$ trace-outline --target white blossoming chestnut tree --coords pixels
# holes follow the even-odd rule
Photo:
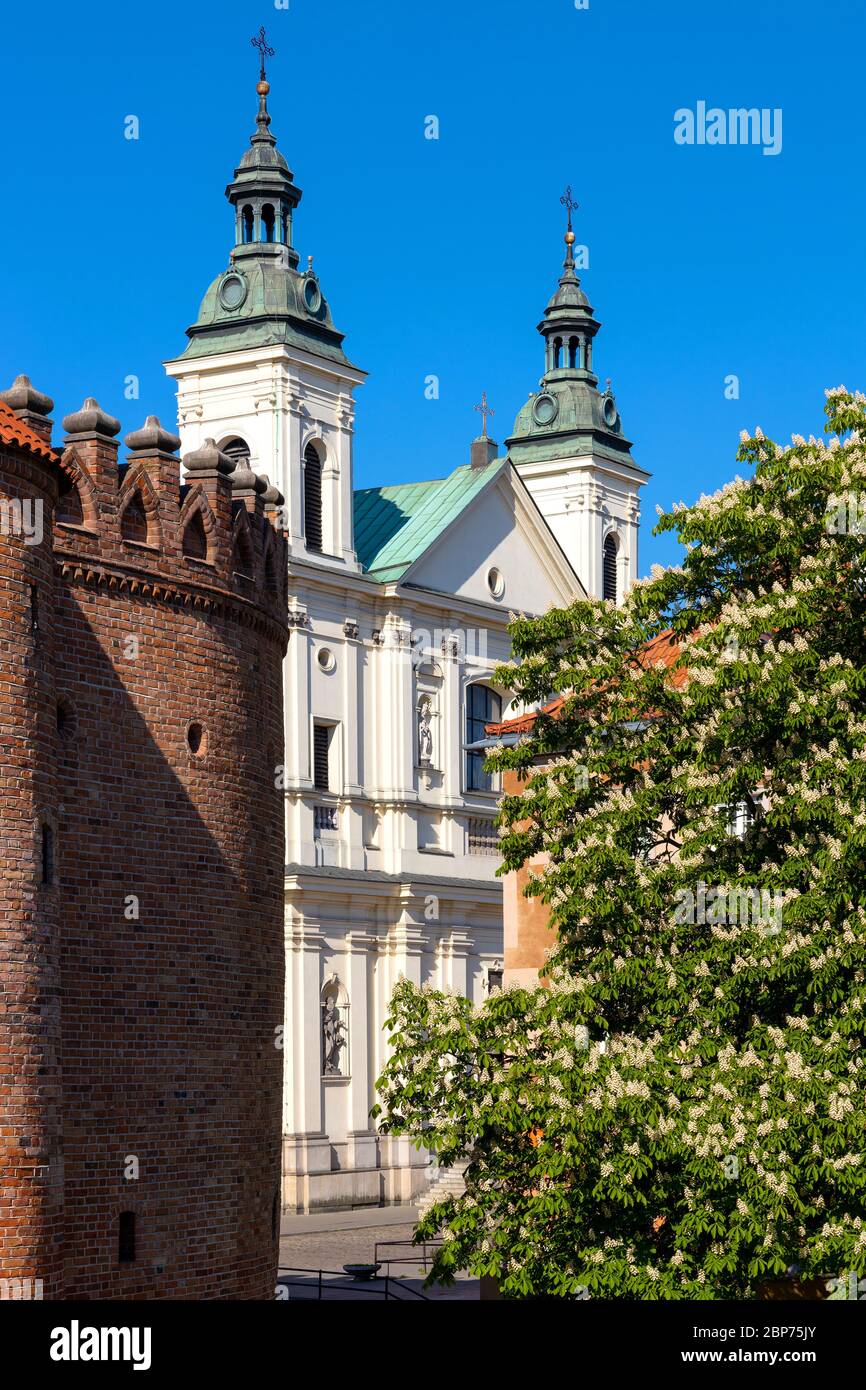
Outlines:
[[[420,1223],[419,1236],[443,1235],[432,1276],[447,1282],[458,1269],[495,1277],[505,1297],[750,1299],[790,1273],[804,1283],[866,1274],[866,1122],[864,1118],[864,998],[866,994],[866,508],[866,401],[840,388],[827,394],[828,441],[795,437],[790,448],[745,435],[737,457],[751,470],[715,494],[661,516],[657,530],[676,531],[686,550],[683,564],[637,584],[620,606],[588,600],[512,626],[514,659],[500,676],[526,704],[553,705],[515,745],[495,748],[489,766],[518,773],[521,791],[501,801],[503,869],[530,868],[528,892],[548,904],[556,936],[539,986],[498,991],[482,1004],[401,982],[393,995],[389,1024],[393,1050],[379,1083],[379,1127],[430,1148],[443,1166],[466,1166],[466,1192],[438,1203]]]

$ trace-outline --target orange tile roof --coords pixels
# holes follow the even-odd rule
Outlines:
[[[639,661],[646,670],[655,665],[661,660],[668,669],[672,669],[680,656],[682,649],[672,630],[668,629],[644,645]],[[687,668],[679,667],[671,674],[671,684],[676,689],[682,688],[687,679]]]
[[[11,444],[28,450],[44,458],[57,460],[56,451],[30,427],[18,418],[14,411],[2,401],[0,401],[0,443]]]
[[[672,669],[682,650],[671,628],[644,644],[638,659],[646,670],[662,661],[667,668]],[[567,697],[560,695],[537,711],[532,711],[507,721],[487,725],[484,732],[493,737],[531,732],[539,712],[555,717],[564,704]],[[684,667],[672,671],[671,682],[674,688],[681,688],[687,679],[687,672]]]

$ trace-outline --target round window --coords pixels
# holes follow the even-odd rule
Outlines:
[[[533,404],[533,417],[538,425],[550,425],[555,419],[558,412],[558,402],[554,395],[543,393],[537,396]]]
[[[498,568],[493,567],[488,571],[487,578],[487,584],[490,592],[493,597],[498,599],[502,597],[505,587],[504,577]]]
[[[245,278],[238,272],[232,270],[223,278],[219,290],[219,300],[224,309],[231,311],[238,309],[243,303],[246,297],[247,289]]]
[[[331,650],[323,647],[317,652],[317,662],[321,670],[325,672],[330,672],[334,670],[336,665],[336,660]]]
[[[305,305],[310,313],[315,314],[318,312],[322,301],[321,293],[317,281],[313,278],[307,278],[304,283],[303,293]]]

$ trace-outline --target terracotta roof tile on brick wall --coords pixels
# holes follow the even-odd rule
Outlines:
[[[647,670],[661,661],[671,670],[680,656],[681,648],[672,630],[668,629],[646,643],[639,658],[640,664]],[[539,712],[555,717],[565,703],[565,696],[559,696],[539,709],[504,722],[488,724],[484,730],[491,738],[531,732]],[[686,681],[687,672],[684,667],[672,670],[671,683],[675,689],[681,688]]]
[[[56,452],[33,430],[22,421],[17,416],[4,402],[0,401],[0,443],[10,444],[25,448],[45,458],[56,459]]]

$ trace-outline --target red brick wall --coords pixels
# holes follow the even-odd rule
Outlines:
[[[62,1280],[49,1257],[28,1271],[62,1286],[62,1296],[80,1298],[272,1298],[278,1257],[273,1221],[279,1186],[282,1054],[274,1044],[283,1016],[283,820],[274,767],[282,760],[282,657],[286,643],[284,543],[262,511],[261,498],[246,499],[257,564],[253,581],[232,577],[231,528],[239,507],[224,476],[203,477],[186,496],[186,509],[204,493],[210,564],[182,557],[176,460],[157,454],[143,464],[157,491],[145,501],[153,524],[147,545],[122,542],[113,441],[96,436],[76,439],[64,462],[79,479],[85,527],[56,527],[56,694],[64,714],[57,746],[57,907],[60,935],[63,1184]],[[119,1261],[119,1213],[135,1213],[135,1260]],[[265,584],[265,547],[277,543],[278,593]],[[195,722],[204,732],[198,754],[190,750],[187,730]],[[0,1276],[9,1259],[0,1234]]]
[[[54,578],[51,548],[51,530],[57,466],[0,443],[0,555],[0,908],[0,1279],[42,1279],[45,1298],[60,1296],[62,1270],[60,1256],[62,1199],[60,1076],[60,971],[57,889],[41,885],[41,823],[47,819],[53,827],[58,799],[54,772],[53,619]],[[38,545],[27,544],[8,507],[15,501],[41,505],[44,540]],[[30,594],[34,589],[38,598],[35,615]]]

